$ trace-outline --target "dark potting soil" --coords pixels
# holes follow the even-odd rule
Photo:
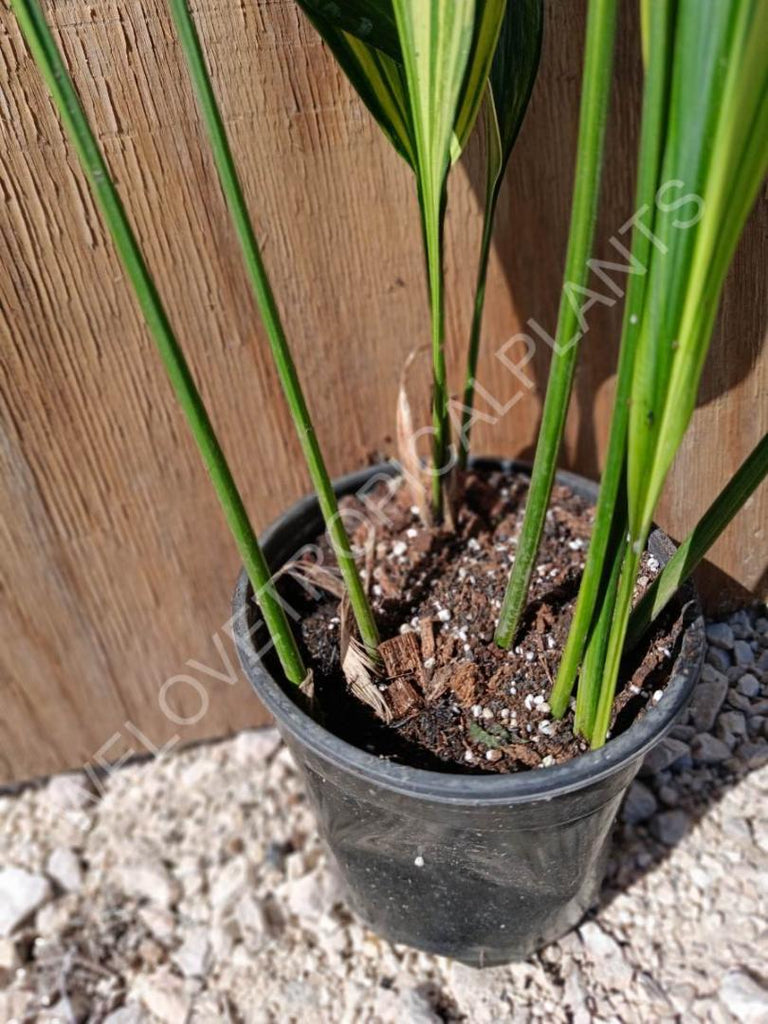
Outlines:
[[[316,592],[311,599],[295,580],[288,583],[288,600],[302,613],[301,642],[315,678],[312,714],[337,735],[369,751],[411,766],[445,771],[512,772],[564,762],[587,749],[587,744],[573,733],[573,702],[562,720],[553,720],[547,701],[568,632],[593,523],[593,508],[564,485],[554,488],[522,628],[511,651],[502,650],[493,643],[493,636],[523,517],[528,486],[527,476],[470,473],[463,480],[463,498],[454,530],[425,528],[404,485],[382,483],[363,503],[351,496],[340,501],[355,545],[367,550],[367,569],[373,573],[370,594],[382,638],[383,672],[375,682],[391,713],[388,725],[349,691],[340,663],[340,611],[338,598]],[[679,606],[671,608],[637,653],[626,657],[615,701],[612,735],[624,730],[664,691],[683,631]],[[325,536],[301,560],[331,567],[336,564]],[[661,567],[646,553],[637,590],[638,597]]]

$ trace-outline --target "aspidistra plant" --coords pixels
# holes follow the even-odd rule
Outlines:
[[[642,277],[632,279],[626,302],[614,413],[595,526],[573,621],[551,701],[554,714],[564,714],[580,665],[575,726],[596,747],[606,742],[639,566],[666,476],[690,421],[724,279],[739,237],[768,167],[768,6],[767,0],[734,0],[704,7],[693,0],[657,0],[642,5],[643,51],[647,68],[638,180],[638,209],[649,209],[649,218],[633,236],[632,262],[645,268]],[[666,600],[672,579],[679,585],[722,529],[768,469],[768,454],[762,443],[682,546],[689,553],[685,574],[681,570],[683,555],[664,574]],[[643,617],[633,620],[633,643],[650,620],[645,603]]]
[[[632,602],[638,570],[662,487],[691,417],[725,275],[768,163],[768,0],[727,0],[704,7],[696,0],[641,0],[645,84],[636,199],[649,218],[635,226],[618,364],[615,404],[592,538],[575,611],[550,703],[555,716],[564,715],[578,677],[575,728],[596,748],[606,741],[623,652],[638,640],[768,471],[768,441],[764,437],[700,521],[633,613]],[[500,184],[531,90],[541,43],[541,0],[349,0],[344,5],[323,0],[299,0],[394,147],[414,171],[421,212],[432,323],[434,516],[439,521],[450,446],[444,343],[443,229],[447,174],[468,140],[483,99],[487,170],[485,213],[467,366],[458,457],[468,451],[488,257]],[[211,477],[252,581],[286,675],[294,684],[305,680],[306,671],[239,493],[59,52],[36,0],[10,0],[81,161]],[[512,642],[524,611],[560,447],[578,350],[580,311],[574,296],[586,291],[597,206],[618,0],[590,0],[572,217],[554,356],[525,516],[495,641],[506,647]],[[340,517],[257,244],[187,0],[169,0],[211,142],[214,159],[281,379],[334,545],[361,636],[373,658],[379,638]]]
[[[483,224],[467,357],[458,443],[458,462],[461,469],[466,467],[470,446],[474,407],[474,396],[482,326],[487,276],[495,216],[505,172],[528,105],[539,64],[543,26],[543,0],[509,0],[504,17],[486,89],[483,123],[484,130],[486,174]]]
[[[661,243],[652,253],[633,368],[627,448],[627,486],[628,532],[625,538],[622,573],[612,620],[595,721],[590,738],[594,747],[603,744],[607,735],[639,565],[665,479],[691,419],[725,277],[745,223],[768,167],[768,0],[728,0],[705,7],[693,0],[680,0],[672,14],[674,38],[671,50],[671,80],[655,232]],[[660,195],[670,183],[684,183],[686,196],[698,197],[699,202],[685,207]],[[649,66],[661,57],[649,39],[646,49]],[[646,2],[645,27],[650,23],[654,5]]]
[[[464,461],[468,438],[487,263],[499,186],[529,98],[538,63],[541,36],[542,0],[452,0],[451,4],[438,0],[359,0],[349,5],[329,4],[324,0],[298,0],[392,144],[414,170],[421,214],[430,302],[433,376],[433,423],[432,510],[437,522],[442,515],[444,477],[450,465],[450,427],[445,358],[443,235],[447,178],[451,167],[466,145],[484,98],[486,105],[488,180],[484,229],[465,389],[465,411],[459,443],[459,460]]]

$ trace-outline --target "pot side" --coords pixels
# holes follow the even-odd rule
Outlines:
[[[346,884],[350,905],[366,924],[384,938],[476,966],[488,966],[525,958],[571,929],[597,900],[605,869],[612,826],[622,800],[648,751],[662,739],[684,710],[700,673],[705,648],[703,615],[692,587],[684,593],[686,624],[679,653],[662,699],[622,734],[602,747],[558,766],[514,774],[475,775],[430,771],[394,764],[347,743],[313,720],[291,697],[292,687],[284,678],[269,645],[247,576],[242,572],[234,596],[234,634],[242,667],[260,699],[272,714],[304,778],[321,833]],[[261,542],[273,573],[324,530],[316,497],[300,500],[266,531]],[[337,494],[365,493],[383,478],[395,477],[400,468],[392,462],[351,474],[334,483]],[[597,485],[573,474],[560,472],[556,480],[594,503]],[[473,459],[473,469],[529,473],[529,466],[512,461]],[[667,537],[657,530],[648,545],[654,555],[666,562],[674,548]]]

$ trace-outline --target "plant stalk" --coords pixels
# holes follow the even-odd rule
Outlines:
[[[591,749],[598,749],[606,742],[621,661],[624,651],[624,642],[640,557],[633,544],[627,543],[625,549],[620,581],[616,594],[615,602],[611,606],[611,623],[595,718],[590,738]],[[639,550],[644,550],[645,538]]]
[[[493,226],[498,196],[498,188],[494,187],[486,203],[476,283],[474,304],[467,359],[467,365],[462,404],[462,415],[458,451],[458,466],[460,470],[465,470],[470,449],[470,439],[473,417],[474,394],[483,318],[488,267],[493,231]]]
[[[11,0],[11,6],[34,59],[40,70],[82,165],[96,201],[130,281],[179,403],[187,419],[247,571],[283,670],[290,681],[299,686],[307,673],[284,610],[271,579],[271,575],[242,500],[182,351],[171,327],[154,282],[150,274],[61,55],[43,15],[37,0]]]
[[[336,558],[349,596],[350,604],[362,640],[370,656],[378,661],[378,632],[373,613],[360,577],[306,402],[262,258],[207,67],[199,37],[186,0],[168,0],[203,117],[222,189],[241,248],[250,284],[262,318],[280,381],[297,433]]]
[[[633,268],[628,285],[623,316],[615,397],[610,426],[608,447],[587,557],[573,618],[550,701],[553,715],[559,718],[564,714],[575,682],[598,598],[619,493],[625,489],[622,479],[626,462],[626,445],[634,364],[651,254],[651,224],[634,225],[631,246],[631,265],[643,268],[638,275]],[[641,155],[636,192],[635,209],[653,211],[663,150],[666,103],[669,85],[668,59],[671,46],[670,0],[656,0],[649,16],[650,49],[655,57],[647,67],[640,146]],[[593,652],[589,665],[598,671],[583,672],[578,685],[583,706],[594,706],[598,695],[582,692],[600,686],[601,673]]]
[[[609,101],[617,12],[617,0],[589,0],[574,192],[563,291],[561,298],[555,345],[523,525],[518,543],[515,562],[506,591],[495,636],[496,644],[507,649],[514,639],[523,613],[543,529],[567,413],[580,338],[580,310],[575,305],[575,292],[585,292],[590,270],[588,261],[593,239],[599,194],[605,126]]]
[[[607,566],[603,565],[603,575],[593,623],[584,648],[584,658],[576,696],[576,705],[574,729],[577,733],[589,739],[592,733],[598,704],[601,680],[623,560],[623,544],[626,533],[626,515],[624,510],[616,507],[608,548],[610,552],[610,559]]]
[[[433,419],[432,511],[435,523],[442,521],[444,483],[448,453],[449,431],[447,378],[444,341],[445,323],[445,307],[443,253],[444,210],[446,198],[444,186],[439,209],[436,213],[422,205],[424,240],[430,300],[431,342],[433,373],[432,415]]]

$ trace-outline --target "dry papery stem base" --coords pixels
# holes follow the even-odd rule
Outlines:
[[[374,516],[354,497],[343,498],[342,505],[364,514],[376,537],[371,549],[369,529],[361,523],[353,542],[368,548],[371,598],[381,630],[383,667],[376,684],[390,711],[385,723],[349,692],[339,661],[340,621],[338,598],[327,594],[310,600],[295,581],[287,583],[290,600],[303,611],[300,639],[316,680],[312,713],[331,731],[362,748],[411,766],[451,772],[514,772],[563,762],[587,750],[587,742],[573,734],[573,708],[559,721],[552,719],[547,701],[571,619],[593,520],[591,505],[565,486],[555,486],[525,618],[514,649],[504,652],[493,643],[493,634],[525,507],[529,479],[523,474],[468,472],[460,482],[462,497],[453,531],[424,527],[404,483],[392,494],[384,484],[367,501],[380,501],[384,517]],[[625,662],[615,704],[612,735],[624,730],[664,691],[682,634],[681,608],[671,608],[641,649]],[[645,555],[637,597],[661,568],[653,557]],[[334,562],[328,544],[319,538],[327,566]]]

